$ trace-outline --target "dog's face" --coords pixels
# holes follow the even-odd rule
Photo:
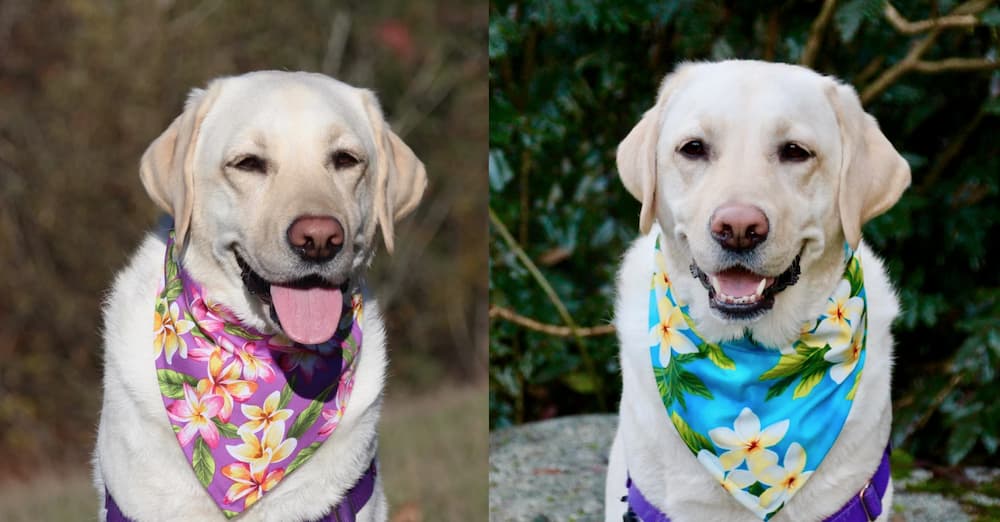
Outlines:
[[[648,231],[655,214],[666,239],[670,273],[704,335],[717,338],[738,337],[748,330],[757,338],[775,345],[798,333],[798,328],[843,270],[843,247],[845,240],[857,249],[862,223],[891,207],[910,181],[908,166],[861,108],[852,89],[801,67],[743,61],[714,63],[685,65],[664,81],[657,103],[623,142],[618,151],[619,169],[626,186],[643,203],[641,227]]]
[[[148,149],[142,160],[142,178],[154,201],[174,216],[178,246],[186,244],[184,266],[219,300],[252,326],[283,330],[291,339],[307,344],[319,344],[333,335],[342,305],[373,257],[375,230],[380,226],[388,249],[392,248],[393,222],[413,210],[427,184],[423,166],[406,145],[388,129],[373,94],[317,74],[267,71],[216,80],[205,90],[194,90],[183,113]]]

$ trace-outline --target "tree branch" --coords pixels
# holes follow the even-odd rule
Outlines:
[[[592,358],[586,345],[580,328],[570,314],[562,301],[539,269],[513,237],[509,230],[496,214],[490,206],[488,210],[490,221],[503,240],[532,276],[555,307],[560,316],[569,328],[576,340],[582,361],[587,372],[594,382],[596,396],[600,407],[604,409],[605,402],[602,391],[601,381]]]
[[[894,8],[890,2],[886,2],[884,12],[884,16],[897,31],[903,34],[911,35],[923,32],[939,27],[943,28],[948,27],[974,27],[980,23],[976,16],[972,14],[953,14],[935,18],[913,22],[906,19]]]
[[[862,104],[866,104],[881,94],[906,73],[914,70],[926,73],[961,70],[986,70],[998,68],[993,61],[968,58],[950,58],[934,61],[925,61],[921,59],[945,28],[953,27],[969,27],[967,23],[958,24],[957,20],[969,21],[966,17],[971,17],[975,24],[980,23],[975,16],[992,4],[992,0],[969,0],[957,6],[947,15],[918,22],[907,22],[888,2],[884,11],[885,16],[891,25],[903,34],[913,34],[928,31],[928,35],[916,43],[902,60],[885,70],[869,85],[861,93]],[[913,31],[913,24],[918,24],[921,30]]]
[[[513,323],[525,328],[550,335],[560,337],[574,337],[574,332],[570,327],[547,324],[519,314],[513,310],[496,305],[491,305],[489,311],[489,317],[502,319]],[[601,325],[592,327],[579,327],[575,333],[583,337],[600,336],[613,334],[616,331],[614,325]]]
[[[809,67],[814,65],[823,37],[835,11],[836,0],[825,0],[819,14],[811,26],[809,36],[799,64]]]
[[[915,62],[912,68],[917,71],[931,74],[952,71],[964,71],[987,70],[1000,69],[1000,61],[987,59],[969,58],[949,58],[933,61],[928,61],[920,60]]]

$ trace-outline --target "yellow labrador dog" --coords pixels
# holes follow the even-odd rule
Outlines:
[[[127,267],[118,275],[105,306],[105,390],[94,458],[94,478],[102,499],[100,521],[242,521],[385,520],[387,509],[376,464],[376,433],[386,361],[384,330],[377,305],[368,292],[364,276],[373,256],[377,227],[391,252],[394,222],[414,209],[427,185],[424,167],[411,150],[388,128],[374,94],[319,74],[269,71],[219,79],[191,92],[183,112],[150,146],[141,160],[141,179],[153,201],[172,216],[172,228],[148,235]]]
[[[656,103],[618,147],[618,168],[626,189],[641,202],[640,237],[626,253],[618,276],[615,321],[619,334],[623,383],[619,425],[610,456],[605,499],[607,521],[751,521],[888,520],[892,498],[887,456],[890,422],[891,323],[899,306],[880,259],[861,240],[861,225],[893,206],[910,182],[910,168],[863,109],[853,88],[799,66],[751,61],[682,64],[662,82]]]

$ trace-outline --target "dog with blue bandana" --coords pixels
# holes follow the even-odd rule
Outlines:
[[[641,202],[639,225],[643,234],[627,251],[618,276],[615,322],[620,337],[623,384],[619,425],[610,456],[605,499],[607,521],[862,521],[887,520],[891,513],[892,490],[888,461],[892,343],[890,325],[898,310],[897,298],[879,258],[861,240],[861,225],[892,207],[910,183],[910,167],[863,109],[855,90],[839,81],[793,65],[737,60],[683,64],[663,80],[656,102],[618,147],[618,168],[625,187]]]

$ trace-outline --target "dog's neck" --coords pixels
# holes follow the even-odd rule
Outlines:
[[[751,323],[723,319],[711,310],[707,294],[700,282],[691,277],[671,277],[675,294],[690,307],[689,312],[703,338],[715,343],[748,337],[765,346],[777,347],[789,345],[800,336],[803,323],[820,314],[824,301],[816,296],[828,296],[833,292],[844,271],[843,238],[839,237],[826,242],[822,245],[809,244],[802,255],[801,264],[803,277],[775,297],[775,303],[772,309]],[[665,255],[668,274],[687,274],[692,261],[690,251],[679,243],[671,234],[662,234],[666,244]]]

